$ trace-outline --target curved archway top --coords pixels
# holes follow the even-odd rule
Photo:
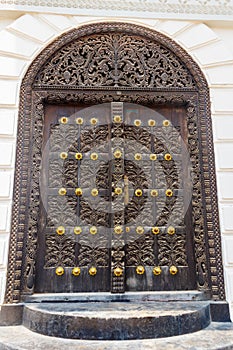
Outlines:
[[[190,90],[208,86],[199,67],[183,49],[171,39],[162,34],[138,25],[123,23],[112,23],[108,22],[88,25],[70,31],[62,35],[44,50],[33,63],[28,72],[33,74],[33,86],[45,88],[114,88],[148,88]]]

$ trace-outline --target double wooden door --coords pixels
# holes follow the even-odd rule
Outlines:
[[[188,153],[185,107],[165,106],[151,108],[129,103],[112,102],[89,107],[69,105],[46,105],[45,112],[41,173],[41,208],[38,214],[38,245],[36,275],[36,292],[88,292],[109,291],[115,293],[122,293],[126,291],[184,290],[196,288],[193,245],[191,195],[192,197],[191,170]]]

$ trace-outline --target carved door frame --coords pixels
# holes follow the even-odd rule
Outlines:
[[[44,103],[80,103],[87,105],[116,101],[136,103],[147,106],[154,106],[164,104],[186,106],[190,157],[193,168],[193,182],[192,213],[195,224],[194,248],[198,289],[207,293],[215,300],[224,300],[225,296],[221,249],[221,241],[218,212],[216,182],[209,93],[208,85],[203,74],[198,66],[184,50],[172,40],[157,32],[137,25],[122,23],[97,23],[72,30],[64,34],[43,50],[33,62],[26,73],[21,86],[16,165],[12,219],[6,295],[5,303],[16,303],[22,300],[24,295],[33,293],[34,287],[35,259],[37,244],[37,215],[40,198],[39,179],[44,112]],[[183,76],[174,78],[171,71],[171,80],[167,79],[167,72],[163,66],[158,73],[152,68],[144,73],[155,78],[153,83],[145,81],[136,85],[130,85],[129,77],[124,87],[115,82],[103,85],[97,83],[93,86],[84,81],[83,84],[66,85],[70,78],[63,70],[62,83],[46,84],[46,80],[42,81],[44,67],[48,66],[52,57],[59,54],[65,45],[82,42],[87,38],[98,35],[112,35],[113,33],[129,36],[135,36],[140,44],[151,50],[151,44],[163,56],[164,52],[174,58],[175,65],[172,70],[176,72],[176,64],[180,65]]]

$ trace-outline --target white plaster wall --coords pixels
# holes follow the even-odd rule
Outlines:
[[[211,104],[214,134],[214,140],[216,155],[216,167],[218,187],[218,196],[223,250],[223,254],[227,299],[231,305],[233,314],[233,155],[233,48],[232,43],[233,29],[230,25],[220,26],[189,21],[158,20],[153,18],[144,20],[127,18],[127,21],[144,25],[162,32],[172,38],[191,54],[203,71],[209,84],[211,97]],[[15,20],[0,17],[0,70],[0,213],[0,302],[3,301],[5,287],[8,247],[10,231],[10,218],[11,212],[17,125],[17,119],[20,83],[29,65],[39,52],[59,35],[72,28],[95,21],[112,20],[113,18],[78,16],[68,16],[52,14],[22,14]],[[123,21],[123,18],[114,18]]]

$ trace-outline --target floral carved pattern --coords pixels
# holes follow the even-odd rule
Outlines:
[[[70,88],[75,87],[94,87],[98,86],[108,87],[112,86],[117,87],[158,87],[162,88],[166,87],[191,88],[195,87],[194,81],[187,69],[178,58],[163,46],[152,41],[148,41],[145,47],[144,37],[120,33],[118,34],[106,34],[94,35],[81,39],[78,43],[74,42],[63,47],[40,71],[35,81],[35,86],[66,86]]]
[[[35,257],[37,248],[38,218],[38,210],[40,203],[40,197],[39,174],[42,155],[41,151],[44,119],[44,103],[80,103],[88,106],[99,103],[117,101],[135,103],[150,106],[157,106],[165,104],[176,105],[185,105],[187,109],[188,142],[193,171],[192,176],[193,181],[192,214],[194,225],[194,244],[198,290],[211,291],[212,298],[216,300],[225,299],[221,251],[221,241],[219,228],[216,190],[215,169],[208,87],[204,77],[198,66],[182,48],[168,38],[151,30],[138,26],[119,23],[102,23],[79,28],[65,34],[49,46],[38,56],[29,69],[22,84],[20,104],[14,199],[7,282],[5,302],[10,303],[19,302],[24,294],[33,293],[35,273]],[[181,85],[176,84],[178,80],[169,76],[169,80],[163,85],[161,78],[154,80],[158,85],[153,85],[157,90],[146,89],[153,80],[141,80],[141,86],[136,82],[140,80],[139,60],[134,61],[137,73],[133,72],[132,76],[136,83],[136,87],[130,85],[131,80],[124,86],[132,91],[116,88],[114,84],[124,83],[113,75],[111,85],[106,85],[106,73],[99,84],[94,80],[88,80],[79,86],[75,80],[72,86],[64,80],[71,77],[59,75],[64,69],[58,70],[57,81],[61,80],[57,86],[52,82],[43,79],[46,68],[50,73],[48,66],[54,53],[59,54],[74,42],[83,42],[94,33],[102,33],[111,37],[114,31],[119,35],[119,31],[125,35],[129,35],[131,43],[134,37],[141,43],[143,38],[143,45],[147,45],[165,49],[178,63],[184,78],[180,78]],[[90,84],[95,84],[96,90],[87,89]],[[75,73],[73,69],[70,73],[74,80]],[[97,89],[106,87],[105,92]],[[80,90],[72,92],[72,88]],[[123,251],[120,247],[119,254]]]

